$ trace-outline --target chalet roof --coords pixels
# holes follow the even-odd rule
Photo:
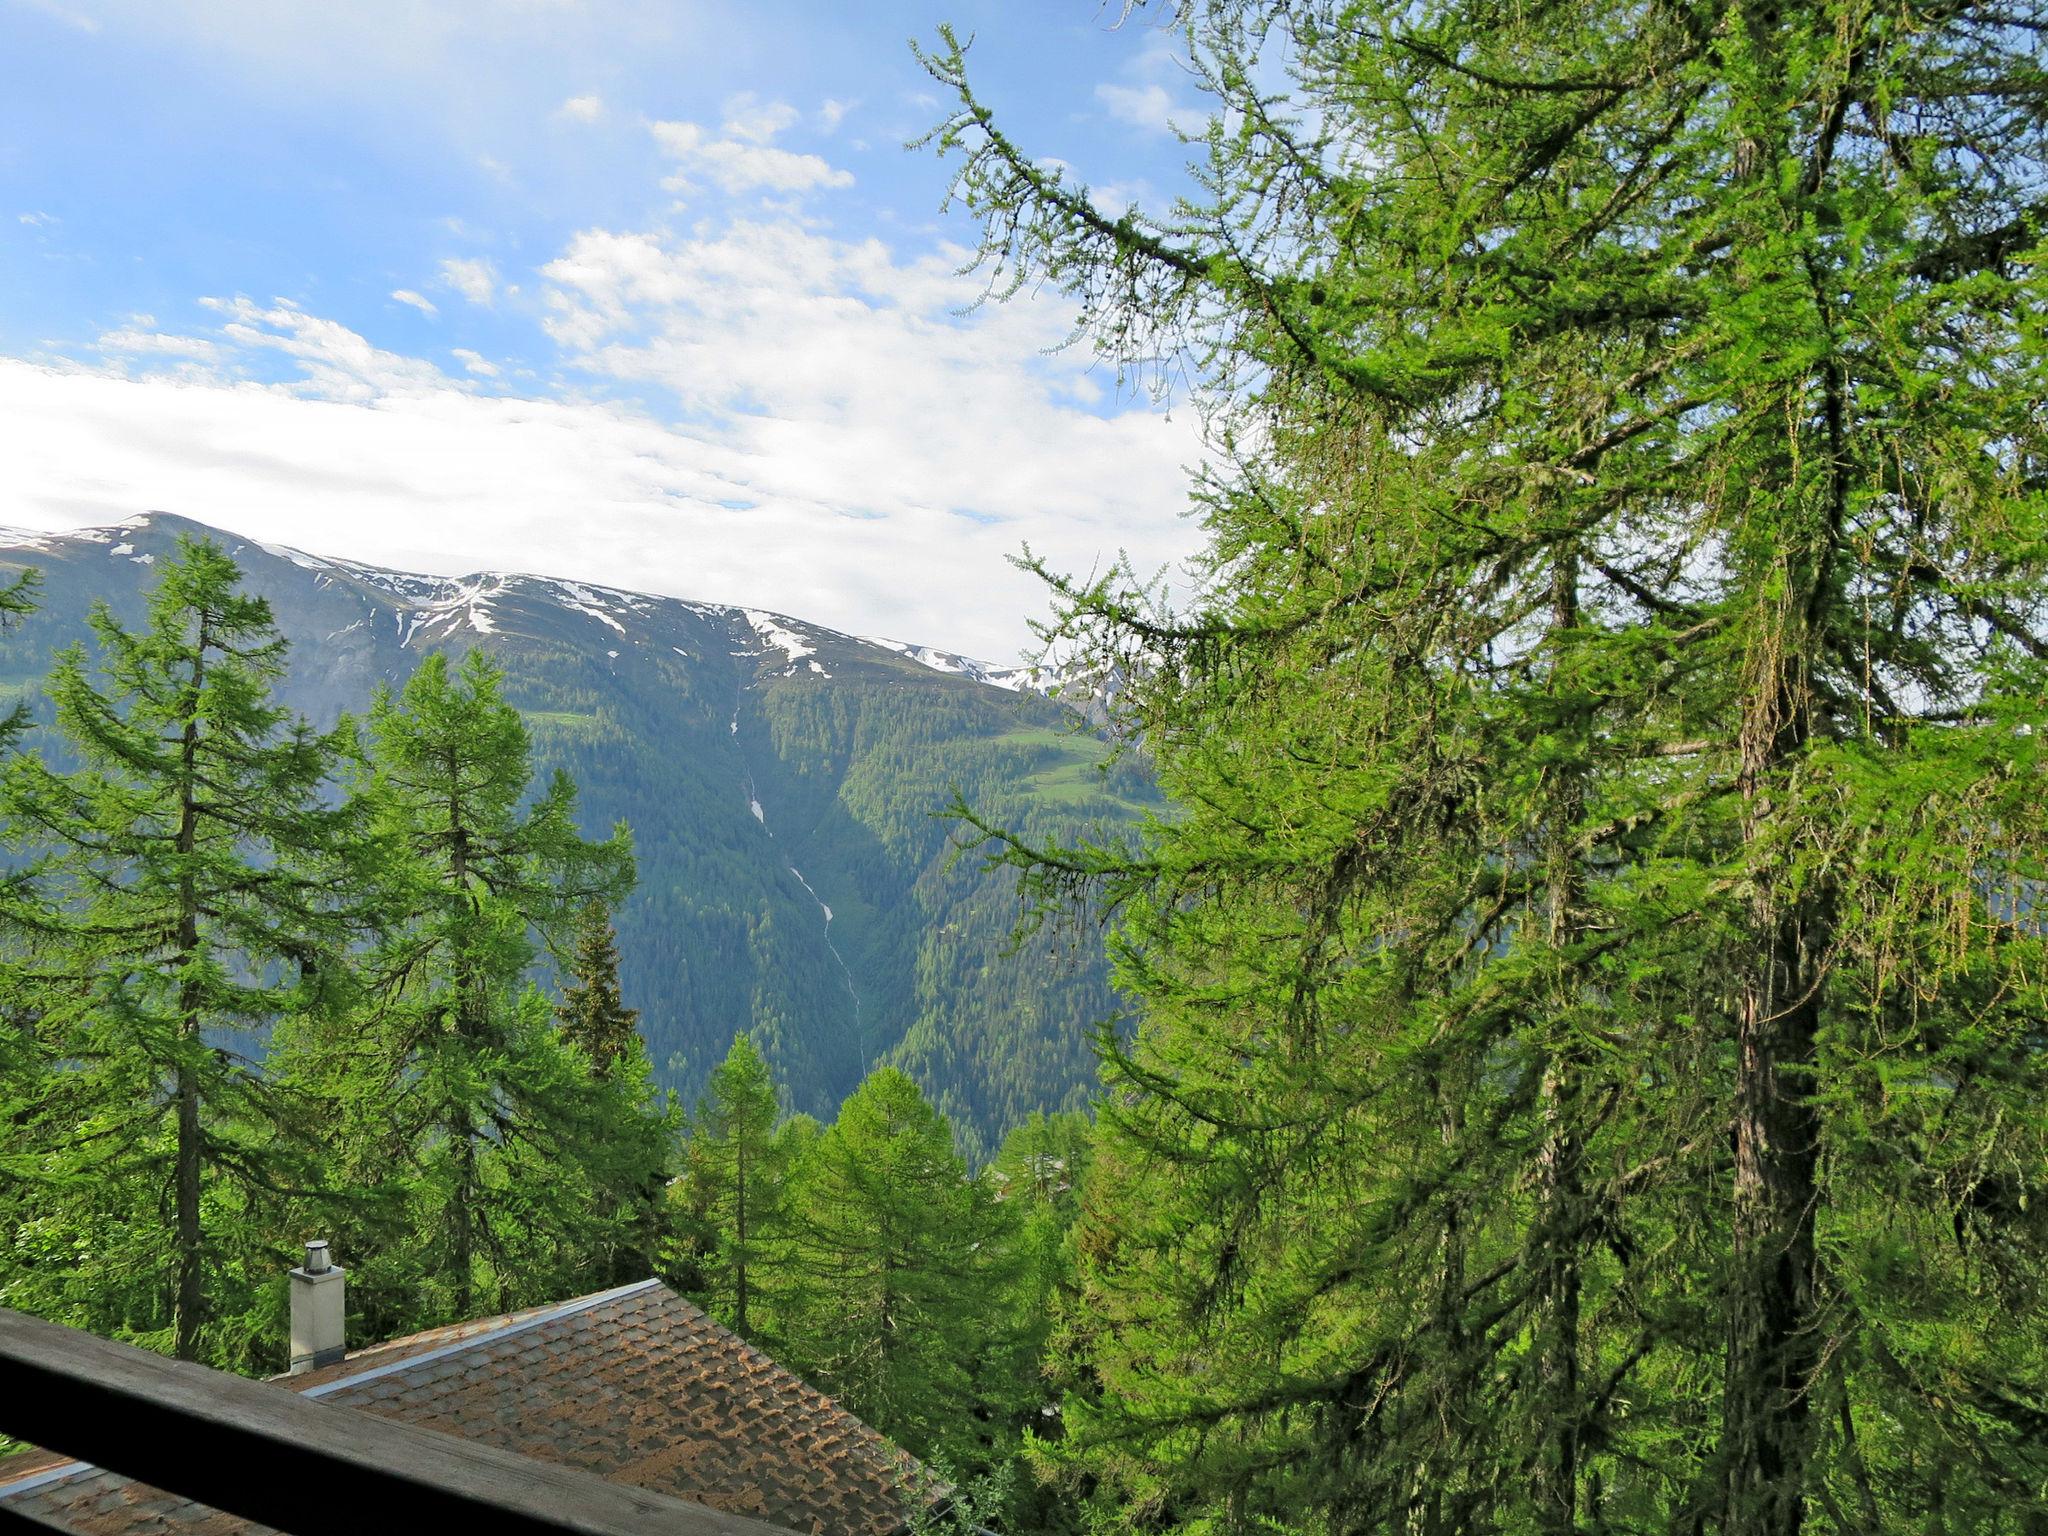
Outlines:
[[[654,1280],[557,1305],[422,1333],[357,1352],[332,1366],[280,1383],[309,1396],[375,1413],[813,1536],[885,1536],[903,1528],[914,1462],[853,1416]],[[0,1464],[0,1497],[11,1509],[87,1536],[261,1536],[268,1529],[85,1464],[33,1456]]]

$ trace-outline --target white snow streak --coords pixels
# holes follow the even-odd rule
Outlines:
[[[768,645],[781,650],[793,664],[815,653],[815,647],[807,643],[800,635],[777,622],[776,617],[756,610],[742,610],[749,624]]]

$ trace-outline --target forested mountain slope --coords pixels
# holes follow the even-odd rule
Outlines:
[[[692,1096],[737,1029],[751,1030],[796,1108],[828,1116],[873,1065],[902,1065],[980,1151],[1029,1111],[1077,1105],[1093,1079],[1089,1027],[1114,1009],[1097,947],[1042,936],[1005,955],[1016,907],[1007,879],[949,864],[949,825],[936,816],[956,786],[981,808],[1038,837],[1131,820],[1155,799],[1144,771],[1126,760],[1099,772],[1109,753],[1064,707],[1023,687],[1024,678],[913,645],[857,639],[782,616],[520,575],[420,577],[258,544],[157,513],[120,526],[61,535],[0,533],[0,571],[33,565],[44,573],[41,611],[0,638],[0,683],[33,691],[57,648],[83,638],[90,602],[103,598],[125,623],[138,620],[151,572],[183,533],[212,533],[244,568],[247,588],[268,598],[294,650],[285,697],[321,725],[365,706],[377,682],[402,682],[427,652],[487,649],[507,671],[507,695],[527,717],[542,771],[563,767],[577,780],[586,829],[630,822],[638,851],[640,887],[617,915],[627,985],[660,1079]]]

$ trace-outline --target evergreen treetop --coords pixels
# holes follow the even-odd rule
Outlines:
[[[811,1149],[798,1172],[797,1217],[790,1258],[802,1310],[783,1324],[782,1336],[790,1363],[830,1385],[855,1413],[920,1456],[940,1452],[962,1467],[983,1459],[990,1384],[977,1380],[977,1363],[1004,1354],[1005,1332],[1017,1326],[1009,1294],[1017,1279],[1016,1218],[984,1181],[970,1177],[946,1123],[907,1076],[884,1067],[870,1075]]]
[[[585,903],[576,923],[574,949],[568,967],[570,978],[555,1012],[564,1036],[583,1050],[600,1077],[608,1076],[619,1062],[638,1048],[638,1010],[624,1006],[619,977],[620,956],[607,905],[595,896]]]
[[[736,1033],[726,1057],[711,1074],[690,1126],[688,1165],[695,1190],[695,1206],[713,1234],[702,1259],[707,1309],[744,1336],[755,1337],[763,1331],[763,1293],[775,1287],[763,1277],[786,1234],[789,1161],[777,1132],[779,1110],[774,1082],[764,1059],[748,1034]]]
[[[265,603],[241,592],[236,564],[211,541],[184,539],[156,581],[143,631],[126,631],[103,606],[92,614],[98,661],[77,646],[61,655],[48,684],[60,736],[82,766],[67,773],[28,753],[8,761],[0,797],[14,839],[50,856],[38,883],[9,913],[30,934],[30,959],[16,978],[48,1062],[36,1111],[43,1151],[74,1185],[99,1186],[80,1206],[132,1198],[127,1238],[143,1271],[162,1270],[163,1294],[131,1310],[122,1327],[163,1333],[179,1356],[196,1359],[222,1283],[223,1251],[243,1242],[241,1201],[276,1194],[295,1178],[288,1153],[296,1118],[242,1049],[236,1032],[259,1030],[283,1015],[321,1006],[349,928],[334,889],[347,851],[346,818],[332,801],[343,738],[317,734],[270,698],[286,655]]]

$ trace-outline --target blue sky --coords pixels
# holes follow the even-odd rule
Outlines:
[[[949,168],[904,146],[944,110],[906,45],[947,21],[973,35],[977,85],[1022,144],[1075,169],[1106,204],[1156,203],[1178,186],[1185,152],[1170,130],[1201,112],[1166,30],[1087,0],[700,3],[696,0],[355,0],[0,0],[0,523],[57,528],[166,508],[264,539],[424,569],[518,568],[773,608],[833,625],[1010,658],[1042,598],[1003,558],[1025,541],[1082,570],[1124,549],[1154,568],[1190,550],[1182,469],[1199,454],[1192,413],[1134,395],[1082,349],[1060,350],[1070,311],[1048,294],[965,313],[980,285],[955,275],[972,229],[939,211]]]

